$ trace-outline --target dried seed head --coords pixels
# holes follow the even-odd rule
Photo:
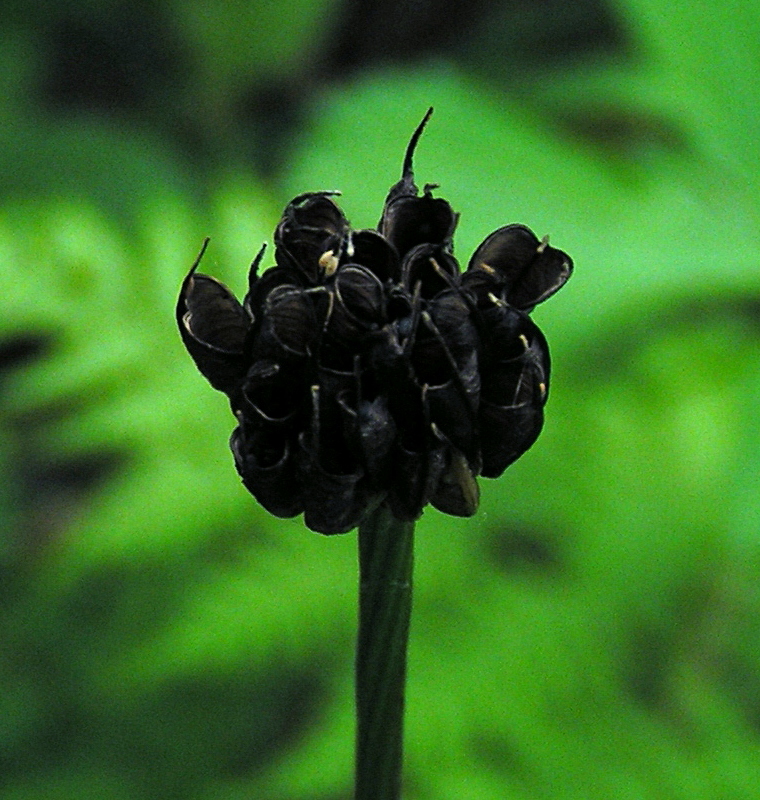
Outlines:
[[[223,284],[196,271],[207,242],[183,283],[177,307],[177,321],[187,349],[211,385],[227,394],[238,423],[229,443],[243,484],[269,512],[285,518],[303,513],[306,526],[323,533],[344,533],[357,525],[381,502],[386,502],[398,519],[416,519],[428,503],[446,513],[469,517],[478,509],[478,475],[497,477],[534,442],[540,431],[549,383],[549,355],[546,340],[527,314],[566,282],[573,267],[569,257],[521,225],[507,225],[490,234],[476,250],[463,274],[452,252],[452,239],[458,217],[446,200],[431,195],[437,184],[426,184],[421,195],[414,181],[412,156],[432,112],[430,108],[412,136],[405,154],[401,179],[389,190],[377,230],[352,230],[330,191],[301,194],[288,204],[274,233],[276,265],[259,273],[263,247],[250,268],[248,293],[241,305]]]

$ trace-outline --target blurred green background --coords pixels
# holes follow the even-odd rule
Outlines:
[[[243,800],[346,800],[352,795],[352,665],[356,607],[355,533],[327,538],[265,515],[238,482],[226,443],[233,424],[225,398],[208,387],[183,350],[172,319],[175,294],[205,235],[212,241],[202,267],[243,294],[248,265],[292,196],[307,190],[342,189],[342,205],[357,228],[376,224],[387,188],[398,179],[406,141],[429,104],[437,109],[415,156],[418,183],[435,182],[461,216],[456,248],[462,262],[487,233],[508,222],[523,222],[573,256],[577,272],[565,290],[534,314],[553,348],[554,376],[544,435],[498,482],[482,482],[482,511],[470,521],[428,511],[419,524],[408,696],[405,800],[607,800],[756,799],[760,782],[760,359],[760,169],[760,4],[621,0],[292,1],[94,0],[29,4],[7,0],[0,11],[0,744],[0,797],[16,800]]]

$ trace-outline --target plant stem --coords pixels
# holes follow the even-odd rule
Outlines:
[[[400,800],[401,787],[403,719],[407,645],[411,608],[414,522],[403,522],[394,518],[383,502],[359,528],[359,624],[356,661],[356,699],[357,721],[355,800]]]

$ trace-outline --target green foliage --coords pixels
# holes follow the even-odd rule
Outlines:
[[[439,61],[362,73],[351,82],[316,93],[286,170],[267,186],[250,179],[240,163],[201,177],[153,133],[91,120],[55,121],[20,110],[3,133],[3,172],[9,175],[0,208],[1,347],[14,343],[28,354],[3,372],[0,399],[3,540],[0,544],[0,798],[242,798],[312,800],[349,796],[352,755],[352,660],[356,600],[355,535],[325,538],[264,514],[238,483],[226,441],[234,422],[225,403],[194,370],[173,327],[173,307],[180,282],[207,234],[212,239],[202,267],[242,294],[248,264],[293,194],[339,187],[343,206],[356,227],[375,225],[386,190],[399,176],[405,142],[429,104],[437,108],[414,160],[418,183],[435,182],[462,216],[456,248],[461,261],[488,232],[510,221],[524,222],[573,255],[578,270],[567,288],[538,314],[556,363],[546,429],[534,448],[498,482],[483,482],[482,510],[474,520],[453,520],[429,510],[418,526],[408,701],[406,795],[411,800],[753,798],[759,781],[760,664],[757,527],[759,499],[758,249],[757,124],[753,101],[760,70],[754,48],[760,15],[753,3],[726,8],[629,0],[618,8],[636,52],[527,75],[508,97],[489,66]],[[272,47],[255,60],[240,43],[247,29],[223,3],[204,24],[200,5],[177,5],[177,26],[207,72],[197,84],[218,95],[247,67],[254,77],[279,53],[285,71],[330,35],[335,3],[305,3],[297,31],[282,27],[273,3],[259,23]],[[105,464],[86,487],[44,490],[51,473]],[[620,136],[596,136],[605,124]]]
[[[270,76],[288,74],[318,61],[322,50],[333,29],[338,3],[333,0],[300,0],[289,5],[285,14],[282,6],[275,2],[250,3],[239,0],[225,0],[211,4],[192,0],[188,2],[174,2],[170,4],[170,12],[183,40],[191,49],[201,89],[211,92],[207,97],[220,97],[244,88],[252,81],[257,82]]]

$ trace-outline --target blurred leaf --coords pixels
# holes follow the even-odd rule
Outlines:
[[[30,117],[15,119],[0,130],[0,168],[4,176],[0,198],[11,203],[27,202],[34,206],[41,199],[57,199],[94,206],[128,224],[133,222],[131,215],[136,208],[163,194],[181,193],[188,204],[198,200],[202,188],[177,158],[153,132],[124,129],[116,123],[85,117],[62,121],[36,114]],[[86,246],[86,237],[80,246]]]
[[[701,151],[735,169],[735,178],[740,179],[758,166],[758,119],[753,109],[757,83],[760,78],[760,58],[754,45],[760,32],[760,10],[755,3],[747,2],[717,6],[704,0],[695,3],[663,5],[650,0],[634,0],[618,4],[640,46],[644,60],[643,74],[667,106],[666,110],[682,123]]]
[[[212,4],[192,0],[172,4],[172,15],[196,59],[197,80],[206,103],[240,92],[254,82],[303,69],[319,59],[321,50],[327,44],[339,2],[335,0],[299,0],[285,8],[281,4],[267,0],[244,2],[240,0],[218,0]]]

